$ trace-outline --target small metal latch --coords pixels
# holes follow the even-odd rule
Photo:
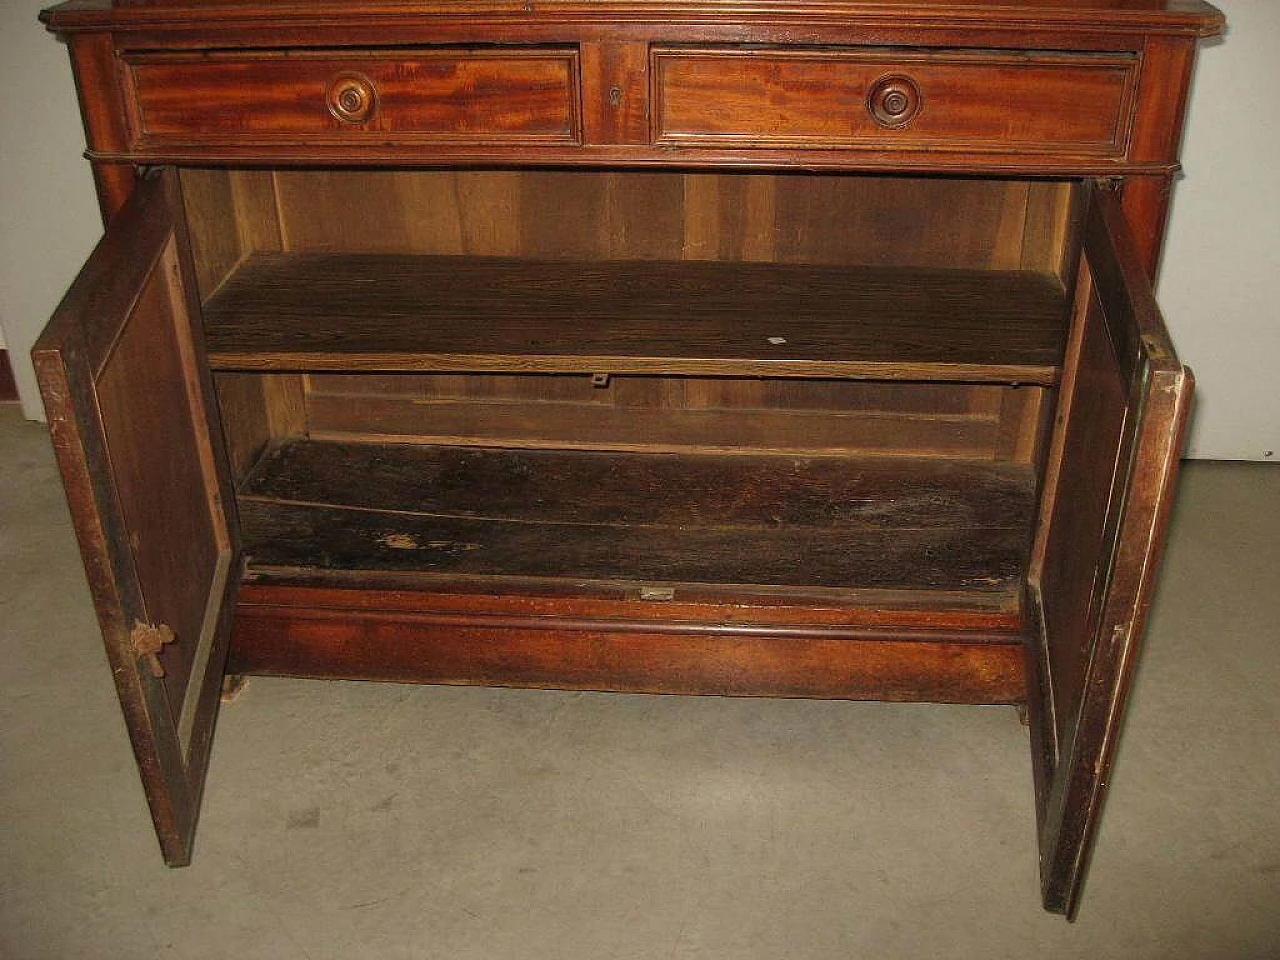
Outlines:
[[[608,387],[609,384],[610,374],[606,373],[593,373],[591,376],[591,383],[593,387],[601,388]]]
[[[136,621],[129,639],[137,657],[146,659],[153,677],[161,678],[166,675],[158,655],[166,644],[174,643],[175,635],[171,628],[164,624],[152,625]]]

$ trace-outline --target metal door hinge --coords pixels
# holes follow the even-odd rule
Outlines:
[[[176,639],[173,630],[165,624],[154,625],[136,622],[130,635],[131,645],[137,657],[146,659],[153,677],[160,678],[165,677],[165,671],[158,656],[165,645],[172,643]]]

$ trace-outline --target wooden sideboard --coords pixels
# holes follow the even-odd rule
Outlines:
[[[1044,907],[1074,914],[1153,589],[1192,389],[1151,297],[1197,39],[1222,30],[1221,14],[1197,0],[883,0],[533,0],[135,0],[71,0],[43,16],[69,46],[107,231],[33,352],[108,655],[166,862],[188,863],[223,677],[249,674],[696,694],[1024,704],[1030,720]]]

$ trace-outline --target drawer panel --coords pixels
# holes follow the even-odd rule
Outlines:
[[[407,141],[576,144],[580,141],[578,52],[574,48],[445,48],[409,51],[348,51],[133,55],[125,58],[132,80],[132,122],[135,147],[189,143],[279,143],[283,141],[298,144]]]
[[[653,138],[657,144],[775,148],[986,151],[1003,153],[1054,152],[1072,156],[1121,157],[1126,151],[1139,61],[1126,55],[1025,54],[995,51],[902,51],[898,50],[694,48],[667,47],[652,51]]]

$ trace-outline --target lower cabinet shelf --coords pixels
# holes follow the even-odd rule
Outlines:
[[[240,487],[239,506],[242,536],[252,564],[335,570],[416,571],[459,575],[541,577],[554,579],[742,585],[757,590],[819,590],[832,593],[867,588],[1015,594],[1024,575],[1031,533],[1035,487],[1033,470],[1026,464],[906,458],[739,456],[530,450],[304,441],[283,444],[266,454]]]

